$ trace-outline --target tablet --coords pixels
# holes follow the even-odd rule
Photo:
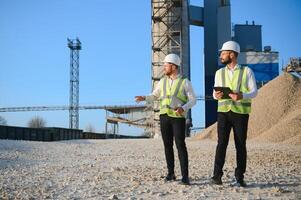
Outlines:
[[[216,91],[220,91],[224,93],[223,97],[221,98],[224,99],[230,99],[230,98],[229,94],[234,92],[228,87],[214,87],[212,88]]]

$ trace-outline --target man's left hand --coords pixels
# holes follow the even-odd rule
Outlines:
[[[243,98],[243,97],[242,93],[230,93],[229,96],[230,96],[232,100],[237,101]]]

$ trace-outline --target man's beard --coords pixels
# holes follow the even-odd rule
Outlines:
[[[166,77],[167,76],[169,76],[173,73],[171,72],[165,72]]]
[[[228,60],[221,60],[221,63],[225,65],[227,65],[231,63],[232,62],[231,58],[226,59]]]

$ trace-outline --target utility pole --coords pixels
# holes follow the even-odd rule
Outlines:
[[[81,43],[79,39],[71,39],[67,38],[68,42],[68,46],[70,49],[70,89],[69,110],[69,128],[74,129],[78,129],[79,127],[79,50],[81,50]]]

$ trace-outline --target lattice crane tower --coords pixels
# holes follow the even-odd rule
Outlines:
[[[174,53],[179,55],[182,61],[180,71],[181,74],[190,79],[189,40],[189,33],[188,10],[188,0],[152,0],[152,90],[154,89],[164,74],[162,64],[165,56],[170,53]],[[158,135],[160,131],[159,124],[159,104],[157,101],[154,105],[154,112],[152,118],[154,127],[150,131],[152,135]],[[189,112],[189,119],[191,116]]]
[[[76,129],[80,128],[79,127],[79,50],[81,50],[81,43],[79,39],[69,39],[68,37],[68,46],[70,49],[70,89],[69,110],[69,128]]]

